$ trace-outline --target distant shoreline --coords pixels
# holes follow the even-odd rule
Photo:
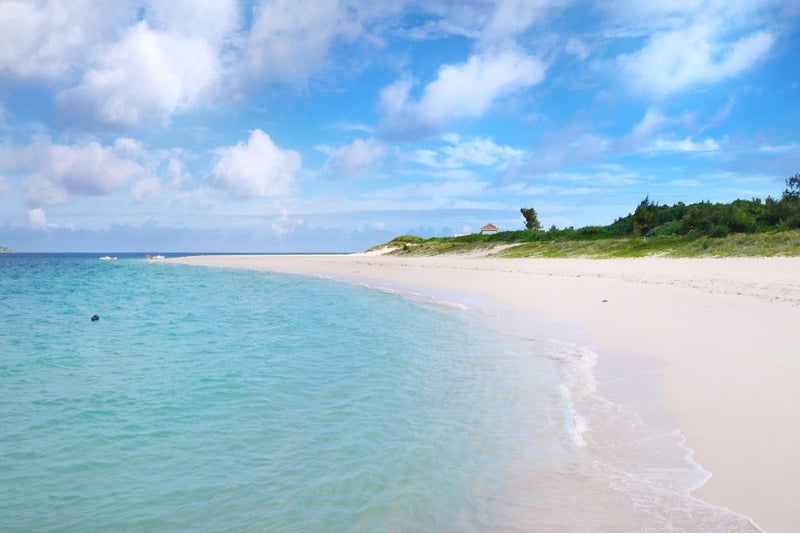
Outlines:
[[[800,491],[800,464],[791,460],[800,444],[800,413],[794,408],[800,401],[800,365],[796,364],[800,317],[800,257],[700,259],[669,259],[653,258],[604,260],[570,259],[499,259],[463,256],[410,257],[355,254],[351,255],[220,255],[173,258],[166,261],[173,263],[281,272],[363,282],[375,286],[401,286],[460,292],[488,298],[517,309],[582,326],[600,345],[662,360],[663,403],[695,452],[695,459],[714,476],[694,494],[699,498],[748,516],[767,531],[788,531],[800,518],[793,496]],[[771,487],[768,499],[763,496],[763,487]]]

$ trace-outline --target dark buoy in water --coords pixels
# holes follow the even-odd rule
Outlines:
[[[91,317],[91,321],[97,321],[99,320],[99,316],[95,314]]]

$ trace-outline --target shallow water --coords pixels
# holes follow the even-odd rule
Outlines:
[[[687,459],[680,434],[674,428],[645,425],[634,410],[606,398],[594,375],[596,352],[529,317],[499,321],[501,309],[444,295],[412,296],[324,280],[273,274],[150,263],[136,256],[101,262],[93,255],[0,255],[0,531],[266,530],[271,531],[615,531],[754,531],[748,519],[690,498],[687,492],[707,475]]]

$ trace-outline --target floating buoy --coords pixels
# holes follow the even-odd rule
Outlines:
[[[97,321],[99,320],[99,316],[95,314],[91,317],[91,321]]]

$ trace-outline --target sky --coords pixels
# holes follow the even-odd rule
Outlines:
[[[0,0],[0,245],[24,252],[68,251],[219,252],[354,252],[408,233],[426,237],[475,232],[490,221],[502,230],[524,229],[520,207],[534,207],[544,227],[604,225],[633,211],[646,196],[658,204],[780,197],[788,177],[800,172],[800,3],[795,0],[578,0],[168,0]]]

